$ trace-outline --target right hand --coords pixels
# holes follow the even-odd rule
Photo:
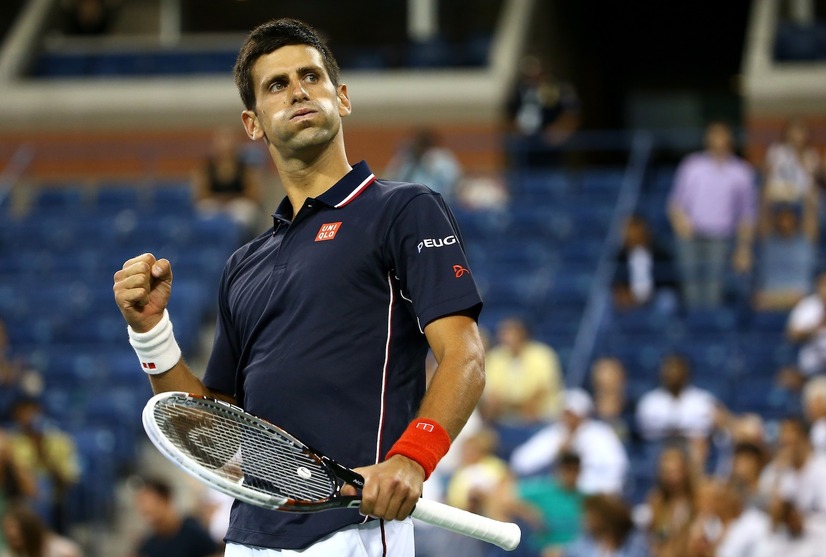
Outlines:
[[[122,314],[128,325],[135,331],[139,333],[149,331],[161,320],[169,299],[171,291],[172,278],[171,263],[165,259],[157,259],[151,253],[146,253],[125,262],[122,269],[115,273],[113,290],[115,299]]]

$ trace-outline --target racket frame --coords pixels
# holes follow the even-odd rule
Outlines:
[[[165,392],[153,396],[147,403],[142,413],[143,426],[150,440],[163,455],[188,474],[198,480],[203,481],[230,496],[247,503],[269,509],[290,512],[312,512],[340,508],[356,508],[360,506],[361,498],[357,496],[344,496],[339,493],[344,483],[350,483],[361,489],[364,485],[363,477],[328,457],[314,450],[282,429],[260,418],[253,416],[237,406],[222,400],[206,396],[180,392]],[[198,463],[187,455],[173,443],[169,439],[161,430],[154,416],[154,412],[159,403],[172,398],[194,399],[236,415],[241,419],[284,438],[306,454],[319,462],[336,480],[336,487],[329,498],[316,501],[301,500],[262,492],[245,486],[242,482],[234,482]]]

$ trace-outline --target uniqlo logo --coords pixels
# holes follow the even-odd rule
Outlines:
[[[342,223],[343,222],[335,222],[333,223],[326,223],[321,226],[315,238],[316,242],[332,240],[334,239]]]

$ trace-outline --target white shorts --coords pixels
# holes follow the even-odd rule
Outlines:
[[[302,550],[287,550],[255,548],[232,543],[227,544],[224,555],[228,557],[270,557],[279,556],[316,557],[415,557],[415,552],[412,520],[408,518],[402,521],[390,521],[376,520],[363,524],[349,526],[331,534],[309,547]]]

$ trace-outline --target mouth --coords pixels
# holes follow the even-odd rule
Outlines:
[[[294,112],[290,118],[291,121],[295,121],[305,119],[311,116],[317,112],[311,109],[305,109],[299,109]]]

